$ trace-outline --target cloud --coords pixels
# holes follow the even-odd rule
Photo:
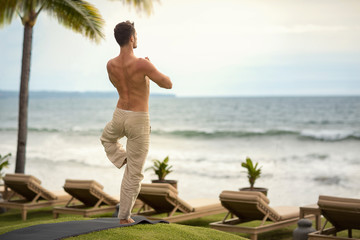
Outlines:
[[[158,69],[171,77],[175,85],[171,92],[180,95],[216,95],[257,93],[256,88],[262,89],[258,94],[265,94],[269,82],[276,89],[277,84],[282,84],[279,88],[269,92],[286,93],[307,91],[307,87],[300,82],[316,81],[314,92],[322,90],[321,84],[328,80],[342,88],[345,81],[349,84],[347,89],[356,88],[355,77],[360,74],[353,66],[358,66],[360,59],[360,14],[360,1],[316,0],[295,1],[289,0],[270,1],[266,0],[240,0],[218,1],[203,0],[191,1],[164,0],[159,4],[155,3],[155,12],[151,17],[141,16],[118,1],[92,0],[106,20],[104,31],[107,37],[98,46],[82,36],[64,28],[45,14],[41,14],[34,30],[33,52],[30,85],[30,90],[75,90],[80,91],[113,90],[106,73],[106,62],[118,54],[120,50],[113,37],[113,28],[119,21],[130,20],[135,21],[139,42],[135,54],[139,57],[148,56]],[[17,20],[12,25],[0,30],[0,52],[2,56],[0,60],[0,88],[18,90],[19,83],[22,41],[22,24]],[[164,92],[157,86],[152,84],[150,89],[154,92]],[[327,60],[336,59],[336,63]]]
[[[360,30],[360,25],[358,26],[339,26],[333,25],[335,26],[317,25],[308,24],[306,25],[285,26],[273,26],[267,27],[264,31],[264,32],[269,33],[292,33],[296,34],[315,33],[325,33],[323,32],[332,33],[338,33],[348,31],[356,31]]]

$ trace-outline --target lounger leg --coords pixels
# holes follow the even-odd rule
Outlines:
[[[144,203],[139,209],[136,214],[138,214],[144,209],[145,211],[146,204]]]
[[[99,207],[103,200],[103,198],[101,198],[101,200],[100,198],[94,207],[95,208]]]
[[[26,209],[22,209],[22,214],[21,212],[22,218],[22,220],[25,221],[27,220],[27,210]]]
[[[226,220],[230,214],[232,215],[230,211],[226,214],[226,215],[222,221],[222,223],[225,223]]]
[[[269,213],[267,213],[263,219],[261,225],[261,226],[264,225],[264,224],[269,216]]]
[[[253,240],[257,240],[258,238],[257,239],[257,234],[251,234],[251,235],[250,239]]]
[[[55,212],[53,212],[53,216],[55,220],[56,219],[59,217],[59,213]]]
[[[327,224],[328,220],[326,219],[324,224],[320,231],[320,233],[321,235],[324,230]]]
[[[168,212],[168,217],[170,217],[176,212],[179,207],[179,205],[177,205],[169,214]]]
[[[144,204],[145,206],[144,207],[144,211],[146,211],[150,210],[150,206],[146,204]]]
[[[13,198],[15,196],[15,192],[12,192],[12,194],[11,192],[7,198],[8,201],[10,201],[12,197]]]
[[[348,237],[351,238],[352,238],[352,229],[348,229]]]
[[[70,203],[74,200],[74,197],[70,197],[72,198],[67,202],[68,203],[64,206],[67,207],[71,204]]]
[[[315,222],[316,230],[320,230],[321,226],[321,215],[316,215],[315,218],[316,216]]]
[[[34,203],[40,198],[41,194],[42,193],[38,193],[32,201],[32,203]]]

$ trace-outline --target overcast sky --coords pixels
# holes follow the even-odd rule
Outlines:
[[[157,93],[169,92],[180,96],[237,96],[270,95],[360,95],[360,0],[354,0],[216,0],[164,0],[154,3],[154,13],[149,17],[117,1],[88,0],[98,8],[106,22],[105,31],[106,39],[97,44],[65,28],[43,12],[40,16],[34,29],[30,83],[30,90],[93,91],[110,91],[114,90],[107,77],[106,64],[109,59],[119,54],[119,48],[113,37],[113,28],[119,22],[126,20],[134,21],[138,36],[138,48],[134,53],[139,57],[148,57],[160,71],[170,76],[173,82],[173,89],[168,92],[152,83],[150,92]],[[11,24],[0,29],[0,90],[18,90],[20,85],[20,69],[23,35],[23,26],[18,18]]]

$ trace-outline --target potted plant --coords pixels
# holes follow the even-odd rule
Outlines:
[[[0,153],[0,185],[3,185],[2,181],[3,175],[4,173],[2,172],[3,168],[5,168],[9,166],[9,161],[8,159],[11,155],[11,153],[8,154],[4,156],[3,157]]]
[[[0,155],[0,186],[2,186],[4,185],[2,181],[3,175],[4,173],[2,172],[3,168],[7,167],[9,166],[9,162],[8,158],[12,155],[10,153],[4,156]],[[0,202],[3,199],[7,199],[5,198],[9,195],[5,186],[4,189],[0,189]],[[0,207],[0,213],[2,213],[6,212],[6,208],[4,208]]]
[[[154,165],[146,169],[146,171],[152,169],[158,177],[158,179],[156,180],[152,180],[152,183],[168,183],[170,184],[177,189],[177,181],[175,180],[165,180],[165,178],[168,174],[172,172],[171,168],[173,167],[167,163],[170,161],[168,156],[162,161],[155,159],[153,160],[154,164]]]
[[[267,194],[268,188],[255,188],[254,186],[255,182],[261,175],[261,167],[258,167],[258,163],[253,164],[252,160],[248,157],[247,157],[245,162],[243,162],[242,161],[241,166],[247,169],[248,179],[250,184],[250,188],[242,188],[238,190],[243,191],[258,191],[264,193],[266,196]]]

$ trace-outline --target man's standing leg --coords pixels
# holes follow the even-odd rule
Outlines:
[[[141,182],[144,178],[143,173],[143,167],[148,153],[150,140],[149,138],[150,130],[149,117],[147,113],[136,113],[137,117],[133,119],[128,119],[127,123],[125,123],[125,127],[127,134],[128,139],[126,147],[127,157],[127,163],[121,186],[120,203],[119,215],[118,216],[120,220],[125,219],[129,219],[131,215],[131,211],[133,207],[141,187]]]

